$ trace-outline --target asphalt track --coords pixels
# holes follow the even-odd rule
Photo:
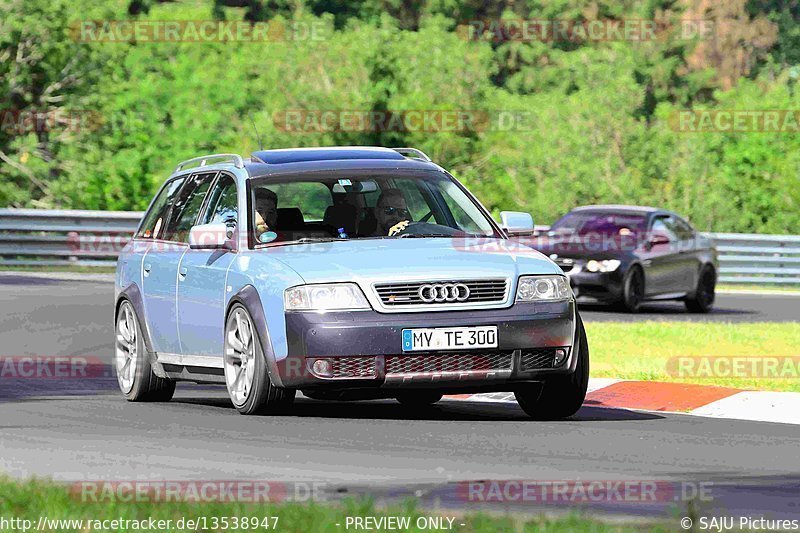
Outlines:
[[[130,404],[117,393],[114,377],[104,373],[89,379],[0,379],[0,470],[17,477],[45,476],[64,481],[89,480],[267,480],[322,483],[321,496],[332,501],[347,495],[370,494],[382,503],[413,494],[425,505],[442,509],[507,511],[574,510],[577,505],[568,502],[512,501],[485,503],[465,498],[464,480],[521,480],[645,481],[710,485],[711,501],[697,502],[698,513],[800,518],[800,458],[800,426],[782,424],[715,419],[584,406],[573,419],[557,422],[531,422],[515,405],[445,401],[425,413],[412,413],[393,401],[338,403],[299,399],[290,416],[242,417],[232,408],[223,389],[180,384],[174,400],[166,404]],[[113,332],[110,315],[113,288],[109,283],[45,280],[5,275],[0,280],[0,356],[95,356],[100,365],[110,361]],[[800,298],[785,296],[719,295],[719,312],[708,316],[691,315],[658,304],[653,319],[735,320],[742,321],[798,320]],[[676,503],[677,491],[661,492],[656,503],[595,501],[584,504],[590,512],[675,517],[686,504]],[[585,320],[619,320],[621,315],[603,310],[584,310]]]

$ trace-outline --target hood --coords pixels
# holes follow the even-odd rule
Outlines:
[[[294,270],[308,283],[355,281],[365,286],[377,282],[490,278],[504,278],[513,279],[522,274],[561,274],[561,270],[545,256],[529,247],[508,240],[492,239],[409,238],[405,239],[357,239],[320,243],[278,246],[259,251],[286,264]]]
[[[574,235],[576,236],[555,237],[541,236],[536,238],[534,242],[529,244],[544,255],[551,258],[592,259],[598,260],[609,259],[619,259],[632,254],[637,250],[638,242],[634,236],[626,238],[618,236],[606,237],[597,235],[587,236]]]

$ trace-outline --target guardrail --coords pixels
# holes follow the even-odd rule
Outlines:
[[[727,283],[756,283],[800,284],[800,236],[788,235],[771,235],[728,233],[709,233],[708,235],[714,242],[718,250],[720,269],[720,281]]]
[[[132,235],[142,216],[141,212],[18,209],[0,209],[0,266],[66,266],[115,267],[117,254]]]
[[[139,212],[15,209],[0,209],[0,266],[20,265],[31,266],[98,266],[113,267],[119,251],[129,239],[143,214]],[[725,283],[782,284],[800,284],[800,236],[726,233],[707,233],[719,250],[720,281]],[[537,231],[546,231],[548,226],[536,226]]]

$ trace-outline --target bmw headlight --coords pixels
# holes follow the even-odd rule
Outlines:
[[[588,261],[586,265],[586,270],[593,273],[598,272],[602,273],[615,271],[621,264],[619,260],[612,259],[610,260],[601,260],[603,261],[592,260]]]
[[[572,291],[566,277],[559,275],[554,275],[550,276],[524,276],[520,278],[517,290],[516,302],[551,301],[566,300],[573,297]]]
[[[355,283],[335,283],[333,284],[323,284],[301,285],[287,289],[284,294],[286,311],[318,311],[341,310],[369,310],[370,306],[360,288]]]

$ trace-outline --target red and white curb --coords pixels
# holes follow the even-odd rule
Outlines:
[[[590,378],[584,407],[595,407],[677,413],[707,417],[796,424],[800,424],[800,393],[792,392],[750,391],[724,387],[668,382],[630,381],[608,378]],[[483,402],[515,402],[514,394],[504,392],[446,396],[447,399]]]

